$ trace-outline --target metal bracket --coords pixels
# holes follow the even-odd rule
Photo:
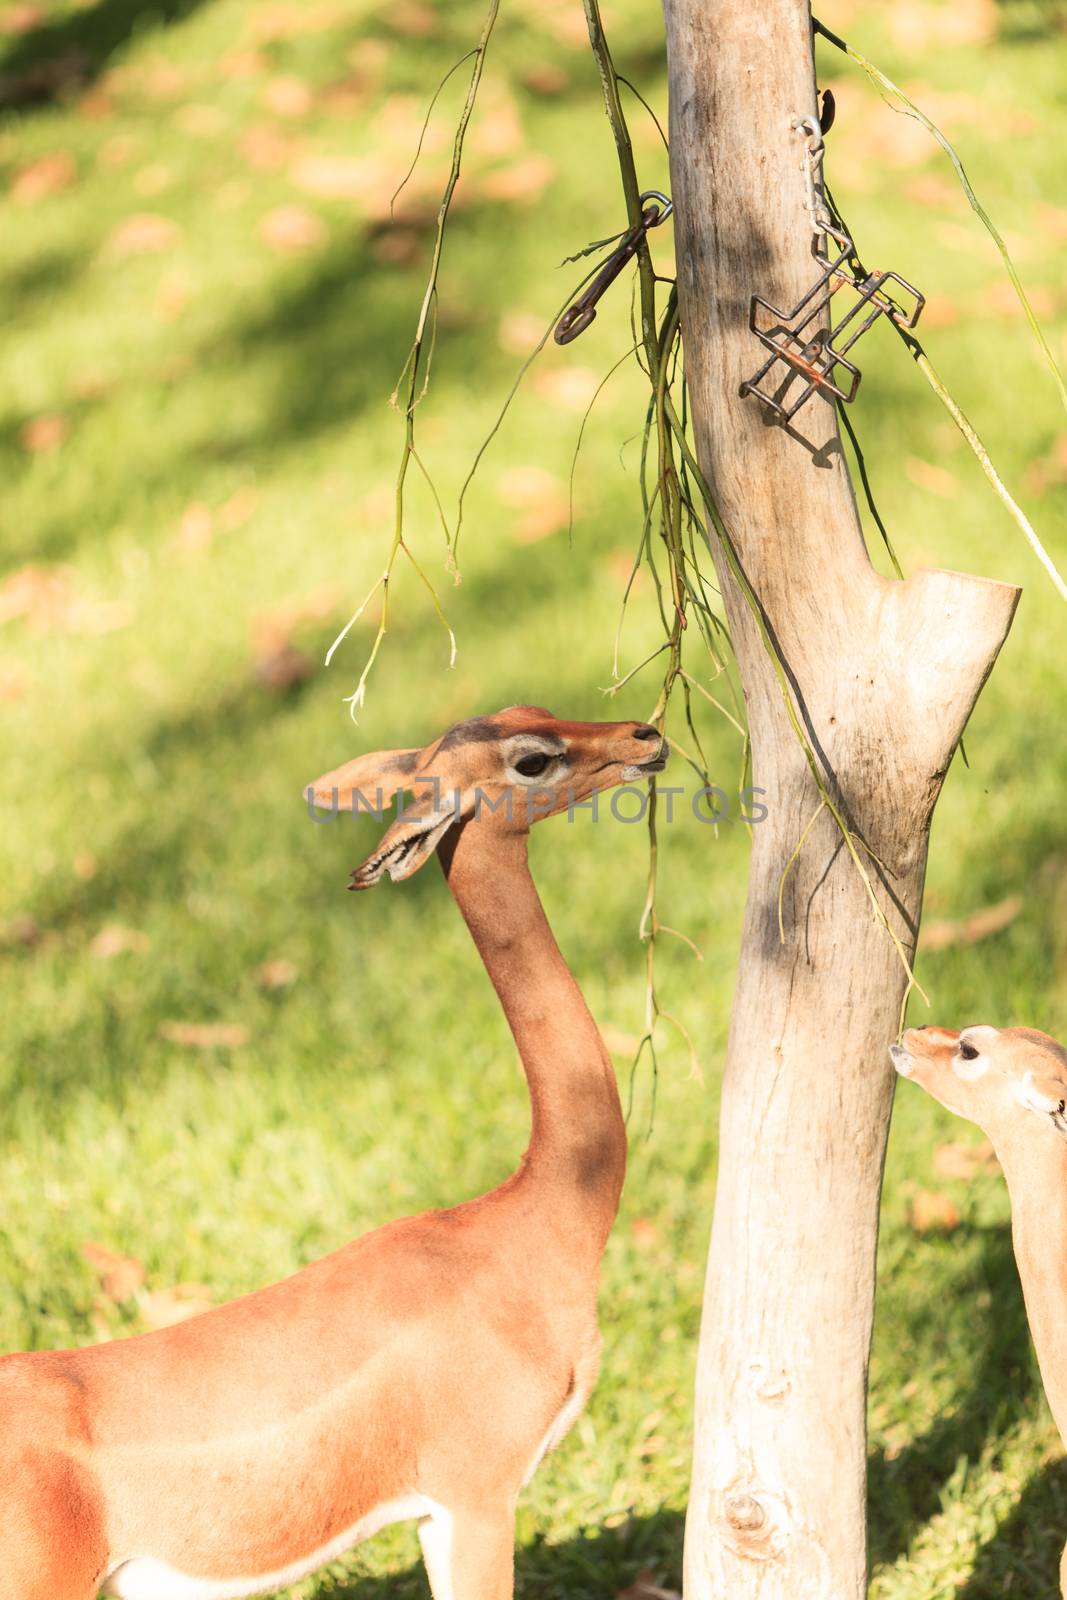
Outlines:
[[[784,312],[756,293],[751,298],[749,327],[771,354],[758,371],[740,385],[740,396],[753,394],[783,421],[789,421],[817,390],[846,404],[853,401],[863,374],[846,355],[883,313],[902,329],[915,328],[926,299],[916,288],[894,272],[871,272],[861,279],[854,273],[854,244],[847,234],[835,228],[822,230],[838,249],[811,288],[793,308]],[[835,323],[831,313],[830,299],[843,290],[854,294],[854,302]],[[896,283],[915,302],[912,308],[897,303],[885,286]],[[798,396],[790,401],[787,396],[790,385],[797,376],[803,380]]]

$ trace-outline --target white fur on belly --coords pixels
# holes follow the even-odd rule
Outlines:
[[[326,1545],[287,1567],[272,1572],[217,1579],[189,1576],[148,1555],[138,1556],[124,1561],[108,1575],[100,1592],[119,1600],[237,1600],[285,1588],[342,1554],[388,1525],[405,1520],[442,1515],[444,1509],[425,1495],[411,1494],[382,1504]]]

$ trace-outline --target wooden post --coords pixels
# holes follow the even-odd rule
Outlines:
[[[722,1100],[719,1176],[698,1364],[695,1449],[685,1555],[686,1600],[861,1600],[866,1593],[865,1410],[880,1187],[893,1084],[886,1047],[896,1034],[905,973],[829,814],[822,811],[786,884],[784,943],[776,920],[780,875],[820,799],[749,608],[721,558],[717,563],[748,705],[756,772],[771,813],[754,831],[750,882]],[[1012,621],[1017,589],[948,571],[920,571],[901,584],[877,576],[867,558],[831,405],[816,396],[786,430],[737,389],[762,359],[746,321],[752,291],[788,307],[815,278],[802,143],[790,120],[817,112],[808,0],[665,0],[670,84],[671,164],[686,367],[699,460],[786,667],[799,713],[833,796],[877,860],[866,857],[883,909],[910,953],[917,935],[932,809],[960,735]]]

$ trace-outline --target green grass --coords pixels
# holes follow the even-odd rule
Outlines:
[[[470,499],[459,588],[444,575],[432,503],[415,483],[409,509],[412,542],[434,573],[461,646],[456,666],[413,574],[399,568],[393,621],[358,729],[345,713],[371,633],[362,623],[326,670],[286,693],[262,685],[253,663],[265,618],[296,602],[295,643],[318,659],[382,565],[401,427],[386,403],[408,347],[428,256],[428,216],[447,151],[433,145],[394,234],[381,223],[381,196],[405,170],[428,93],[479,26],[473,6],[288,5],[91,0],[5,38],[0,79],[79,49],[81,86],[0,122],[3,341],[0,370],[6,566],[57,565],[81,609],[0,624],[4,791],[0,1107],[0,1348],[51,1348],[137,1328],[136,1306],[102,1306],[80,1244],[89,1239],[144,1261],[150,1290],[200,1282],[218,1301],[276,1279],[388,1217],[472,1195],[508,1172],[526,1137],[526,1100],[494,998],[435,872],[354,900],[344,885],[374,826],[312,828],[299,798],[306,780],[357,751],[421,741],[459,717],[526,699],[572,716],[647,715],[655,685],[640,679],[605,710],[616,611],[640,520],[635,479],[642,379],[628,368],[611,379],[587,429],[577,481],[575,535],[524,536],[529,511],[556,523],[581,415],[566,399],[603,375],[630,343],[623,286],[576,347],[545,353],[490,452]],[[643,1565],[678,1583],[690,1439],[690,1392],[714,1180],[717,1095],[745,888],[747,837],[682,818],[663,833],[661,913],[704,950],[664,949],[660,992],[699,1042],[704,1082],[665,1029],[653,1118],[648,1058],[634,1080],[630,1176],[604,1267],[604,1373],[586,1418],[534,1481],[520,1512],[519,1589],[524,1596],[610,1596]],[[939,1179],[936,1146],[972,1135],[924,1097],[901,1093],[886,1181],[871,1407],[871,1535],[877,1600],[1046,1596],[1067,1530],[1067,1474],[1028,1343],[999,1178]],[[903,351],[882,330],[871,336],[855,418],[904,569],[939,563],[1025,583],[1024,603],[940,804],[929,868],[928,916],[956,917],[1021,892],[1022,914],[996,938],[920,958],[935,1017],[1067,1027],[1064,611]],[[613,151],[576,5],[504,10],[446,251],[433,388],[418,417],[422,450],[449,506],[517,368],[515,313],[545,324],[570,282],[559,259],[622,224]],[[1021,320],[999,299],[996,254],[951,188],[936,146],[914,152],[856,72],[823,48],[823,79],[840,92],[827,169],[870,261],[896,268],[936,298],[928,349],[1061,562],[1066,562],[1063,417]],[[824,14],[947,124],[1065,354],[1064,37],[1057,8],[1005,3],[998,37],[941,48],[841,3]],[[642,1027],[644,830],[557,821],[534,834],[533,861],[558,936],[601,1023],[633,1035]],[[410,1530],[384,1535],[301,1593],[424,1594]],[[618,66],[665,108],[661,28],[655,12],[627,0],[608,14]],[[166,1021],[242,1023],[246,1046],[197,1053],[160,1035]],[[943,1188],[962,1214],[955,1232],[918,1234],[907,1221],[911,1193]],[[66,151],[71,182],[34,201],[9,192],[20,172]],[[551,164],[536,200],[501,200],[492,176],[538,156]],[[353,195],[306,193],[327,155],[369,162]],[[115,230],[145,211],[170,220],[157,252],[124,253]],[[298,205],[310,247],[279,252],[263,241],[263,219]],[[640,591],[624,636],[626,664],[657,640],[650,593]],[[667,182],[656,131],[637,108],[633,124],[643,182]],[[735,736],[709,722],[708,749],[727,785],[737,769]],[[102,959],[92,941],[115,923],[144,935],[143,947]],[[52,450],[27,450],[26,423],[59,416],[66,434]],[[265,993],[255,969],[283,956],[298,970],[290,987]],[[432,127],[445,138],[463,92],[456,78]],[[903,21],[927,27],[949,9],[914,4]]]

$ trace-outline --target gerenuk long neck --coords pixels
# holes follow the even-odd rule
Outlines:
[[[603,1246],[616,1214],[625,1170],[626,1139],[615,1075],[599,1031],[553,937],[529,871],[526,836],[475,819],[456,830],[440,845],[439,854],[448,884],[496,990],[517,1045],[528,1083],[532,1110],[531,1138],[523,1164],[524,1180],[552,1193]]]
[[[1060,1432],[1067,1443],[1067,1141],[1052,1127],[1029,1126],[1031,1113],[1020,1113],[1018,1134],[993,1140],[1011,1196],[1013,1243],[1030,1326],[1048,1402]]]

